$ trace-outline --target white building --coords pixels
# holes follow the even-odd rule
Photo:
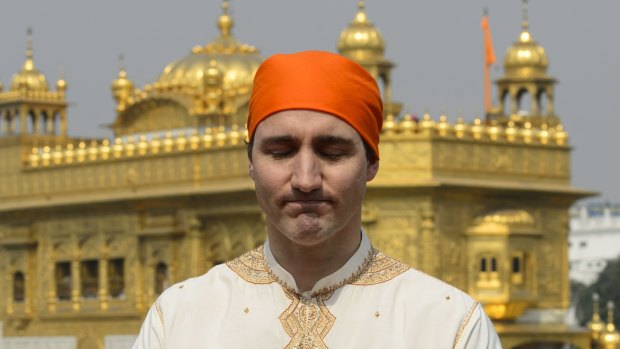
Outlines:
[[[588,285],[594,282],[610,260],[614,260],[620,256],[620,204],[599,204],[577,206],[571,209],[569,241],[569,255],[570,279],[581,282]]]

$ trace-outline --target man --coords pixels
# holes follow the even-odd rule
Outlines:
[[[254,181],[259,204],[266,215],[268,240],[263,246],[223,265],[217,266],[204,275],[178,284],[165,291],[150,310],[134,348],[427,348],[501,348],[492,324],[478,303],[460,291],[383,254],[372,247],[361,226],[361,208],[367,182],[374,178],[379,168],[379,136],[383,119],[381,98],[376,82],[361,66],[341,56],[325,52],[310,51],[287,55],[275,55],[264,62],[256,73],[248,118],[249,143],[248,150],[250,176]]]

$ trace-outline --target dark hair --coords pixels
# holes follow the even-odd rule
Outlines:
[[[362,140],[367,160],[369,163],[373,163],[377,161],[378,159],[377,155],[375,154],[373,150],[368,144],[366,141]],[[249,142],[245,141],[244,142],[246,143],[247,147],[247,152],[248,158],[251,162],[252,158],[252,151],[254,142],[254,138],[252,138]]]

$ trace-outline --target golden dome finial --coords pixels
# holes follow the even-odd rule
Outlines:
[[[221,36],[225,37],[230,36],[231,30],[234,24],[232,18],[228,12],[230,6],[229,4],[229,0],[222,0],[221,9],[222,7],[222,15],[219,17],[218,24]]]
[[[127,74],[124,67],[124,55],[120,54],[118,59],[119,63],[119,71],[118,76],[112,83],[112,92],[113,96],[117,102],[117,110],[120,111],[124,110],[127,102],[133,90],[133,82],[127,78]]]
[[[26,60],[32,62],[33,58],[33,46],[32,29],[30,26],[27,30],[27,41],[26,56]]]
[[[24,64],[23,69],[25,71],[33,71],[34,69],[33,52],[33,39],[32,28],[28,26],[27,33],[26,55],[26,60]]]
[[[119,71],[118,78],[126,78],[127,75],[126,72],[124,64],[124,56],[123,54],[119,54],[118,61]]]
[[[523,0],[522,11],[523,11],[522,28],[525,31],[527,31],[529,27],[528,14],[528,0]]]
[[[616,349],[620,347],[620,335],[616,329],[614,323],[614,315],[613,317],[614,304],[611,300],[607,302],[607,310],[608,320],[605,329],[601,334],[599,342],[600,348],[605,349]]]
[[[522,31],[519,37],[519,41],[523,43],[531,42],[532,40],[531,36],[529,32],[528,8],[528,0],[523,0],[522,11],[523,12],[522,17]]]
[[[57,91],[62,92],[66,91],[67,87],[67,84],[64,75],[64,69],[61,68],[60,71],[59,78],[56,83]]]
[[[360,0],[357,4],[358,8],[358,11],[354,20],[354,23],[366,23],[368,22],[366,13],[365,12],[365,2],[364,0]]]
[[[362,0],[357,3],[358,10],[352,22],[341,32],[337,47],[340,54],[359,62],[371,59],[382,59],[385,46],[383,38],[380,32],[367,17],[365,10],[365,1]]]
[[[26,59],[22,68],[18,73],[14,75],[11,84],[11,90],[46,91],[48,91],[47,81],[45,76],[39,71],[35,67],[33,59],[33,48],[32,29],[28,27],[27,32]]]

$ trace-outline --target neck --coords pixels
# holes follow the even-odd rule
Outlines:
[[[271,228],[268,235],[272,254],[280,266],[292,275],[300,292],[310,291],[316,283],[321,279],[335,272],[343,266],[355,253],[359,247],[361,239],[359,224],[357,230],[346,232],[340,232],[329,239],[318,244],[309,246],[299,245],[290,240],[279,232],[271,233]]]

